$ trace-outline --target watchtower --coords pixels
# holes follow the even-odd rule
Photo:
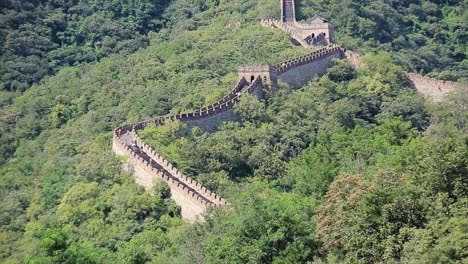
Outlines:
[[[333,32],[334,28],[332,24],[326,19],[318,15],[305,22],[297,22],[295,15],[295,5],[294,0],[281,0],[281,21],[285,23],[297,33],[307,44],[315,46],[324,46],[332,44],[334,36]]]
[[[296,23],[296,29],[298,33],[302,36],[304,40],[308,41],[309,44],[316,45],[316,44],[323,45],[328,45],[332,44],[332,41],[334,37],[334,28],[332,24],[328,20],[321,16],[316,15],[304,23]]]
[[[264,88],[269,89],[267,90],[273,91],[277,89],[278,85],[277,80],[277,76],[275,67],[270,65],[256,66],[245,65],[241,65],[238,69],[238,79],[245,78],[251,84],[256,78],[260,77]],[[263,96],[257,93],[259,97]]]
[[[243,76],[249,83],[252,83],[256,78],[260,76],[262,80],[263,85],[268,86],[276,86],[277,84],[277,76],[275,67],[270,65],[256,66],[245,65],[241,65],[238,69],[238,76],[240,80]]]

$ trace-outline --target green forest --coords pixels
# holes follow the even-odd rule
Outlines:
[[[111,154],[112,131],[115,127],[162,115],[189,111],[212,103],[229,92],[237,82],[237,66],[244,64],[273,64],[309,52],[292,44],[286,33],[242,21],[258,18],[279,18],[280,6],[277,0],[241,1],[213,0],[112,0],[29,0],[25,1],[3,0],[0,6],[0,263],[314,263],[467,263],[468,257],[468,55],[468,1],[390,0],[343,1],[296,0],[298,18],[306,20],[320,13],[335,25],[337,43],[363,54],[363,67],[355,69],[346,61],[336,60],[327,74],[296,90],[291,90],[282,82],[279,91],[260,100],[253,96],[243,96],[234,109],[241,117],[239,122],[226,122],[213,134],[195,128],[190,130],[177,120],[158,127],[151,126],[140,132],[142,138],[180,169],[229,201],[229,206],[209,209],[204,222],[192,224],[184,222],[166,184],[160,183],[147,192],[122,170],[121,158]],[[415,72],[446,80],[457,80],[463,86],[437,104],[414,93],[404,71]]]

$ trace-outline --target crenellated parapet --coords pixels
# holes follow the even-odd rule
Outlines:
[[[217,206],[221,206],[226,204],[225,200],[216,194],[210,191],[204,186],[193,179],[185,175],[181,172],[172,164],[158,153],[151,147],[144,142],[139,136],[135,131],[134,140],[141,150],[148,155],[149,159],[156,162],[157,164],[161,165],[163,169],[167,172],[166,174],[171,176],[180,183],[179,186],[183,186],[185,190],[193,190],[194,195],[189,196],[201,196],[197,201],[206,201],[201,204],[204,206],[214,205]]]
[[[275,65],[277,75],[280,75],[295,68],[303,65],[312,63],[315,61],[324,59],[332,55],[339,54],[341,58],[344,54],[344,50],[341,46],[336,44],[332,44],[308,54],[294,58],[288,60]]]
[[[145,129],[149,124],[162,125],[171,120],[179,120],[185,123],[202,120],[206,120],[227,111],[232,111],[234,105],[239,101],[241,96],[246,93],[252,93],[263,88],[261,77],[258,77],[250,83],[244,78],[240,78],[237,84],[230,93],[211,105],[194,111],[189,113],[164,116],[149,120],[132,124],[124,125],[115,129],[113,136],[113,152],[118,155],[127,157],[126,170],[133,174],[137,183],[148,189],[152,187],[155,180],[161,180],[167,183],[171,190],[171,196],[181,208],[183,218],[189,221],[194,221],[199,216],[203,214],[208,207],[213,206],[222,206],[227,204],[224,199],[201,184],[194,179],[185,175],[155,150],[144,142],[138,135],[138,131]],[[138,152],[129,145],[136,144],[139,150]],[[119,137],[119,130],[121,134]]]
[[[323,45],[328,45],[332,43],[334,38],[334,26],[330,23],[324,18],[320,16],[314,16],[310,21],[306,22],[295,22],[293,25],[298,35],[302,37],[310,45],[321,45],[322,43],[319,41],[324,40]]]
[[[304,83],[316,76],[323,74],[330,65],[333,57],[341,57],[343,50],[339,45],[330,45],[306,55],[294,58],[275,65],[254,66],[244,65],[239,66],[238,73],[238,83],[229,93],[211,105],[189,112],[162,116],[136,123],[124,125],[115,129],[113,137],[113,150],[115,154],[127,157],[126,170],[133,174],[137,183],[149,190],[153,185],[155,180],[165,181],[171,189],[171,197],[181,207],[182,217],[189,221],[194,221],[205,212],[209,206],[223,206],[227,204],[224,199],[201,184],[194,179],[185,175],[153,148],[144,142],[140,137],[138,132],[150,125],[163,125],[170,120],[179,120],[190,128],[197,126],[208,132],[215,130],[222,122],[239,119],[238,115],[234,111],[234,107],[244,94],[252,94],[263,99],[263,91],[267,89],[274,92],[279,78],[294,88],[298,87],[295,79],[299,80],[299,83]],[[129,146],[136,143],[138,150]]]
[[[294,26],[294,24],[288,24],[278,20],[272,19],[261,19],[260,22],[262,25],[269,28],[278,29],[288,33],[292,39],[296,40],[299,44],[305,48],[311,49],[315,48],[314,47],[308,44],[305,40],[306,39],[302,37]]]

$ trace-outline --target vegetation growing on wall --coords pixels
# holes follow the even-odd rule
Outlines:
[[[296,13],[302,19],[307,19],[319,13],[328,18],[335,26],[339,42],[350,48],[359,50],[364,53],[370,50],[384,50],[392,52],[400,65],[409,71],[429,75],[440,79],[453,80],[468,78],[468,53],[466,45],[468,41],[468,26],[466,22],[468,18],[468,3],[464,1],[434,1],[428,0],[406,1],[386,1],[382,0],[366,1],[326,1],[296,0]]]
[[[136,121],[148,117],[203,105],[210,98],[224,95],[231,89],[237,77],[234,73],[241,61],[252,63],[273,63],[306,52],[291,45],[286,34],[264,28],[255,24],[231,27],[231,18],[218,18],[209,26],[191,33],[184,33],[170,42],[156,44],[131,56],[113,55],[96,64],[84,65],[62,69],[56,76],[45,79],[42,84],[34,86],[11,104],[2,108],[1,142],[1,216],[2,236],[1,257],[10,261],[26,259],[41,262],[71,262],[82,257],[91,261],[100,262],[110,258],[117,261],[130,253],[125,250],[135,247],[134,254],[140,254],[142,259],[150,259],[167,245],[147,249],[148,245],[153,245],[152,239],[166,241],[169,228],[181,225],[177,209],[167,199],[167,190],[163,188],[155,192],[160,198],[150,197],[127,176],[122,174],[119,162],[110,152],[111,130],[121,123]],[[152,232],[159,232],[159,238],[153,238]],[[253,46],[258,47],[262,52],[254,52]],[[53,241],[48,236],[57,237],[60,241]],[[144,240],[131,242],[137,236]],[[18,246],[27,243],[29,247]],[[123,263],[132,262],[122,259]]]
[[[35,33],[35,41],[43,41],[49,29],[40,22],[63,9],[94,8],[96,15],[87,16],[79,12],[66,20],[64,32],[89,19],[107,19],[103,26],[114,25],[116,32],[132,25],[141,4],[152,22],[128,36],[115,38],[117,50],[97,56],[100,49],[72,42],[38,51],[36,56],[47,61],[50,54],[67,53],[74,61],[72,66],[62,57],[56,61],[62,68],[53,76],[32,78],[26,73],[8,77],[12,69],[2,62],[3,89],[10,89],[17,80],[24,91],[31,82],[42,80],[20,95],[2,94],[0,107],[0,263],[294,263],[387,263],[402,262],[425,263],[461,262],[466,259],[467,229],[467,93],[466,89],[435,106],[409,91],[406,78],[387,52],[370,55],[363,61],[370,66],[356,71],[345,62],[337,62],[327,75],[296,91],[288,92],[283,84],[278,93],[263,101],[247,96],[236,107],[242,122],[225,124],[217,133],[208,134],[196,129],[189,131],[177,123],[145,130],[143,136],[185,172],[225,196],[232,206],[211,211],[204,223],[188,226],[180,220],[178,207],[169,199],[168,187],[160,183],[148,194],[121,171],[120,161],[110,153],[111,130],[118,125],[160,115],[193,109],[210,103],[228,92],[235,84],[237,67],[240,63],[255,64],[275,63],[306,52],[291,45],[286,34],[253,24],[238,25],[238,18],[274,17],[279,9],[277,1],[177,1],[170,2],[162,15],[158,1],[113,1],[104,6],[90,1],[24,1],[13,8],[13,1],[1,3],[2,20],[16,18],[16,24],[2,23],[2,38],[13,32],[21,36]],[[1,51],[2,61],[27,61],[29,56]],[[100,62],[84,63],[82,50],[89,50]],[[127,13],[113,9],[126,3],[134,3]],[[149,46],[132,53],[138,46],[140,40]],[[446,64],[464,67],[459,59]],[[34,44],[24,49],[44,47]],[[159,33],[144,35],[153,29]],[[40,30],[26,30],[37,26]]]

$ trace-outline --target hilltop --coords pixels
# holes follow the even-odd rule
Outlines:
[[[346,61],[337,61],[327,74],[296,90],[280,82],[279,91],[260,100],[253,96],[242,97],[235,109],[241,120],[226,123],[213,133],[206,133],[199,129],[188,130],[181,122],[170,122],[163,126],[145,128],[141,136],[181,170],[228,200],[231,206],[209,210],[205,222],[190,225],[181,220],[179,207],[171,200],[168,185],[160,184],[145,192],[122,168],[121,161],[111,153],[112,130],[116,127],[163,115],[192,111],[217,101],[236,85],[238,65],[243,64],[262,65],[275,63],[306,54],[307,50],[293,45],[286,33],[243,20],[279,17],[278,1],[260,1],[189,1],[173,1],[152,19],[162,22],[139,32],[132,40],[144,39],[145,44],[126,51],[114,50],[88,62],[79,59],[69,65],[63,62],[50,72],[22,85],[20,91],[3,91],[1,100],[0,179],[0,260],[6,263],[146,263],[332,263],[461,262],[466,259],[467,147],[466,87],[439,103],[428,102],[412,91],[403,70],[416,71],[462,82],[466,75],[464,8],[457,2],[435,3],[424,1],[405,6],[374,1],[354,4],[350,2],[297,2],[298,15],[306,20],[319,12],[335,23],[337,41],[364,54],[363,63],[369,67],[355,69]],[[376,17],[372,10],[383,6],[396,16]],[[114,26],[128,25],[132,11],[122,16]],[[60,49],[86,49],[72,42]],[[410,17],[414,27],[409,30],[405,16]],[[86,14],[77,10],[77,22]],[[38,1],[38,6],[47,7],[46,1]],[[144,5],[141,10],[152,9],[152,5]],[[115,39],[116,43],[124,43],[126,39]],[[149,4],[158,1],[134,1]]]

